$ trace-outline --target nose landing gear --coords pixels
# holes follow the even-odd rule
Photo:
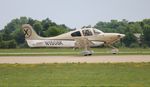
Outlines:
[[[119,49],[111,45],[107,45],[112,48],[111,51],[112,54],[116,54],[119,53]]]
[[[113,48],[111,51],[112,54],[116,54],[120,52],[119,51],[117,48]]]

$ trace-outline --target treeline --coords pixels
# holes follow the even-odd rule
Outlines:
[[[28,47],[25,41],[24,35],[22,30],[21,28],[22,24],[30,24],[40,36],[46,37],[50,36],[54,36],[70,31],[71,29],[67,27],[67,26],[63,24],[59,25],[54,22],[53,22],[48,18],[45,19],[41,21],[32,19],[33,18],[21,17],[18,19],[14,19],[3,28],[5,29],[0,30],[0,48],[21,48]],[[130,22],[124,19],[121,21],[116,20],[112,20],[109,22],[103,22],[101,21],[97,23],[94,27],[101,30],[105,32],[114,32],[121,33],[127,35],[121,41],[115,44],[115,46],[120,47],[144,47],[142,48],[150,47],[150,19],[145,19],[141,21],[134,22]]]
[[[14,19],[4,27],[5,28],[0,31],[0,48],[21,48],[28,47],[26,41],[25,43],[25,39],[24,34],[21,28],[23,24],[30,24],[39,35],[45,37],[51,36],[55,36],[69,31],[69,28],[63,24],[61,25],[59,25],[54,22],[52,22],[49,18],[45,18],[47,19],[41,21],[32,19],[33,18],[21,17],[18,19]]]

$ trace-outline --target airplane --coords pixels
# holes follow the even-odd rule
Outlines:
[[[114,53],[119,52],[117,51],[119,50],[112,46],[112,44],[118,41],[125,36],[124,34],[116,33],[105,33],[95,28],[89,27],[84,27],[80,29],[76,29],[76,30],[65,33],[57,36],[51,37],[42,37],[37,34],[34,30],[31,25],[27,24],[23,24],[22,27],[23,31],[25,35],[25,39],[29,47],[59,47],[73,47],[74,49],[78,48],[82,48],[84,49],[81,53],[82,55],[87,56],[92,55],[94,52],[91,50],[89,49],[92,47],[97,47],[102,45],[105,44],[113,48],[114,51],[115,49]]]

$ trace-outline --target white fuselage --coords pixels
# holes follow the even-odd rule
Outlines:
[[[27,40],[28,45],[31,47],[75,47],[75,41],[73,40]],[[90,47],[102,46],[101,45],[105,43],[103,42],[97,41],[93,41],[91,42],[95,44]]]

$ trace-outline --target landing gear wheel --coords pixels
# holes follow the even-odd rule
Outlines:
[[[120,52],[119,51],[117,48],[113,48],[111,51],[112,54],[116,54]]]
[[[116,54],[119,53],[119,50],[115,47],[111,45],[107,45],[112,48],[111,52],[112,54]]]
[[[91,56],[94,52],[90,50],[84,50],[86,51],[82,51],[81,54],[85,56]]]

